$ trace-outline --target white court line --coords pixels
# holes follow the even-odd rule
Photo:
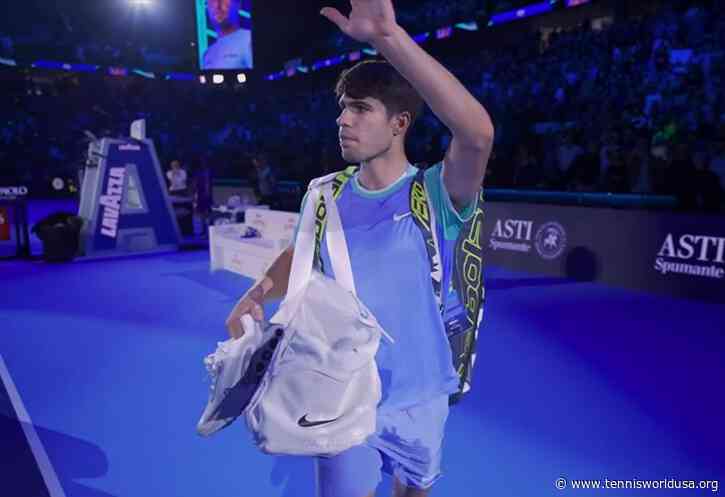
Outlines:
[[[1,354],[0,355],[0,379],[4,384],[18,419],[19,420],[48,490],[51,497],[66,497],[64,492],[60,484],[56,473],[40,440],[15,386]]]

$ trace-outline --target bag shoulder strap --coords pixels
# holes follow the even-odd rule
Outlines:
[[[459,299],[465,308],[465,323],[445,323],[455,369],[460,377],[459,392],[451,396],[450,403],[456,403],[464,393],[470,390],[472,371],[475,360],[475,344],[482,315],[484,295],[483,268],[483,251],[484,243],[482,226],[483,218],[483,189],[480,189],[477,200],[476,211],[462,228],[456,241],[455,248],[453,285]],[[444,310],[441,293],[442,273],[440,251],[436,236],[437,234],[435,214],[431,208],[428,193],[425,187],[424,171],[420,170],[412,182],[410,190],[410,209],[416,224],[420,229],[425,241],[431,272],[431,282],[436,300],[442,315]]]
[[[443,313],[444,309],[442,295],[442,266],[440,258],[440,253],[438,245],[435,214],[431,209],[427,191],[425,187],[424,175],[425,171],[420,169],[411,183],[409,197],[410,208],[413,219],[423,235],[430,264],[431,278],[434,294],[440,312]]]
[[[334,273],[336,281],[345,289],[355,295],[357,295],[345,236],[336,202],[333,197],[331,185],[328,183],[321,189],[326,203],[327,209],[326,241],[330,260]]]
[[[483,304],[485,297],[485,289],[483,273],[483,252],[485,245],[483,226],[484,211],[483,213],[484,194],[482,188],[478,195],[475,212],[462,228],[456,242],[455,248],[454,271],[454,286],[459,298],[465,309],[465,322],[463,327],[464,331],[458,335],[449,337],[452,349],[454,363],[461,380],[458,393],[451,397],[451,403],[455,403],[466,393],[471,389],[472,374],[476,358],[476,343],[478,336],[479,328],[483,318]]]
[[[359,166],[350,166],[343,170],[311,181],[308,189],[318,188],[328,183],[332,182],[331,188],[332,188],[333,199],[337,200],[341,194],[344,187],[358,170]],[[320,195],[315,204],[315,239],[314,262],[316,266],[319,270],[324,272],[323,262],[320,255],[320,249],[327,221],[327,211],[324,196]]]

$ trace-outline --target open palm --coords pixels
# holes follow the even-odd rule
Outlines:
[[[397,26],[392,0],[351,0],[351,11],[349,17],[345,17],[336,8],[326,7],[322,9],[321,14],[334,23],[347,35],[360,42],[371,43],[378,39],[392,34]]]

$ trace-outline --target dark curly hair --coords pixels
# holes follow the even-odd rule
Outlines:
[[[380,100],[384,105],[389,116],[404,112],[409,112],[411,116],[411,126],[422,112],[424,104],[422,98],[406,79],[402,77],[392,65],[386,61],[380,60],[369,60],[361,62],[342,72],[338,79],[335,89],[336,98],[341,98],[343,94],[355,99],[362,99],[370,97]]]

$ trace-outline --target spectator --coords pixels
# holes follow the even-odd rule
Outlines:
[[[724,199],[724,190],[721,184],[720,179],[710,168],[710,162],[706,154],[696,154],[694,157],[694,163],[696,178],[696,201],[698,209],[708,212],[720,212]]]
[[[721,189],[725,191],[725,139],[721,139],[716,142],[714,152],[710,160],[708,169],[714,174],[717,179]]]
[[[567,181],[568,189],[575,191],[591,192],[596,191],[600,168],[599,155],[599,146],[597,141],[592,139],[587,144],[586,152],[575,159],[572,165],[569,177]]]
[[[646,138],[640,136],[637,140],[633,149],[626,154],[626,159],[628,175],[630,182],[630,188],[633,193],[645,194],[652,193],[654,189],[652,183],[653,173],[650,166],[650,157],[648,144]]]
[[[188,194],[187,179],[188,176],[186,171],[182,168],[179,160],[173,160],[170,164],[170,168],[166,174],[169,184],[169,193],[173,195],[183,196]]]
[[[576,159],[584,153],[582,147],[577,144],[570,133],[567,133],[562,136],[560,145],[557,149],[555,179],[557,186],[564,189],[572,177],[571,169]]]
[[[265,153],[259,153],[252,159],[252,163],[256,171],[257,185],[257,193],[260,198],[260,203],[271,206],[269,207],[274,209],[277,203],[275,197],[277,177],[274,168],[271,166]]]
[[[517,188],[526,189],[534,189],[541,186],[544,180],[542,170],[535,158],[529,151],[525,144],[518,147],[513,160],[514,178],[514,184]]]
[[[627,165],[624,159],[624,155],[621,150],[611,151],[609,159],[609,165],[603,179],[602,188],[603,191],[613,193],[630,193]]]
[[[213,200],[213,177],[211,168],[205,160],[201,158],[196,158],[192,164],[194,208],[197,216],[200,219],[202,228],[201,235],[204,237],[208,236],[209,218]]]
[[[667,181],[669,192],[677,197],[679,206],[682,210],[694,210],[697,204],[698,185],[698,176],[691,155],[690,147],[685,143],[680,143],[675,146],[672,161],[667,172]]]

